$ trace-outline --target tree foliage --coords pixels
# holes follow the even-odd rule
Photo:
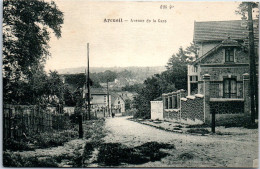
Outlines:
[[[235,12],[235,13],[240,15],[245,16],[247,15],[248,8],[248,4],[251,4],[252,5],[252,9],[254,10],[258,10],[256,13],[256,16],[253,16],[258,18],[259,16],[259,9],[258,9],[259,7],[259,2],[241,2],[238,7],[238,8]]]
[[[9,0],[5,0],[3,3],[3,72],[4,100],[8,102],[20,102],[25,95],[32,95],[36,97],[42,91],[38,91],[42,86],[44,82],[38,83],[34,80],[41,80],[47,77],[43,72],[43,66],[47,58],[50,54],[48,51],[49,47],[48,43],[50,39],[50,31],[53,31],[56,37],[61,37],[61,26],[63,22],[63,13],[59,10],[54,2],[49,3],[39,0],[15,0],[17,1]]]
[[[177,90],[180,89],[187,89],[187,64],[193,61],[197,56],[197,49],[194,44],[191,43],[185,50],[181,47],[179,49],[178,53],[172,55],[172,56],[168,61],[166,66],[167,70],[159,74],[156,74],[151,77],[146,79],[144,82],[143,87],[137,91],[137,95],[134,99],[134,107],[138,110],[135,116],[137,117],[150,118],[150,101],[157,99],[161,99],[161,95],[164,93],[172,92]]]

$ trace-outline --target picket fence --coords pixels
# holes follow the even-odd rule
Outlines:
[[[18,140],[24,137],[25,137],[42,132],[52,131],[55,130],[63,130],[68,128],[71,127],[69,115],[68,114],[60,113],[54,108],[41,108],[40,106],[32,105],[29,106],[25,105],[14,105],[4,104],[3,107],[3,139],[5,140],[9,138],[12,139]]]

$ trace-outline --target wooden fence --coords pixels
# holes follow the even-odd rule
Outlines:
[[[40,106],[30,105],[32,106],[18,105],[10,105],[4,104],[3,107],[3,136],[4,140],[9,139],[7,138],[18,140],[22,138],[23,137],[29,136],[37,133],[50,131],[57,130],[63,130],[68,128],[71,126],[70,123],[69,115],[67,114],[62,114],[58,112],[55,108],[41,108]]]

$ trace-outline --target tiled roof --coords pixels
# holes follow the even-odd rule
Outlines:
[[[247,36],[247,32],[246,28],[241,26],[242,20],[232,20],[230,21],[218,21],[198,22],[194,22],[194,35],[193,40],[196,44],[196,42],[215,41],[221,41],[230,37],[231,39],[238,40],[244,40]],[[254,30],[255,38],[257,38],[258,40],[259,34],[258,28],[256,28],[255,26]],[[253,21],[256,22],[256,21],[257,20]]]

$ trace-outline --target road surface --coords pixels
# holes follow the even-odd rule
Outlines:
[[[248,133],[237,135],[219,135],[199,136],[187,134],[183,134],[164,131],[159,129],[128,120],[127,117],[117,117],[106,119],[105,127],[108,131],[108,135],[104,138],[106,143],[120,143],[129,146],[129,147],[138,146],[144,143],[152,141],[163,143],[175,144],[176,149],[168,150],[169,155],[159,161],[151,162],[140,165],[123,165],[129,167],[253,167],[253,159],[258,159],[258,130],[254,129]],[[184,154],[188,154],[190,158],[182,158]]]

